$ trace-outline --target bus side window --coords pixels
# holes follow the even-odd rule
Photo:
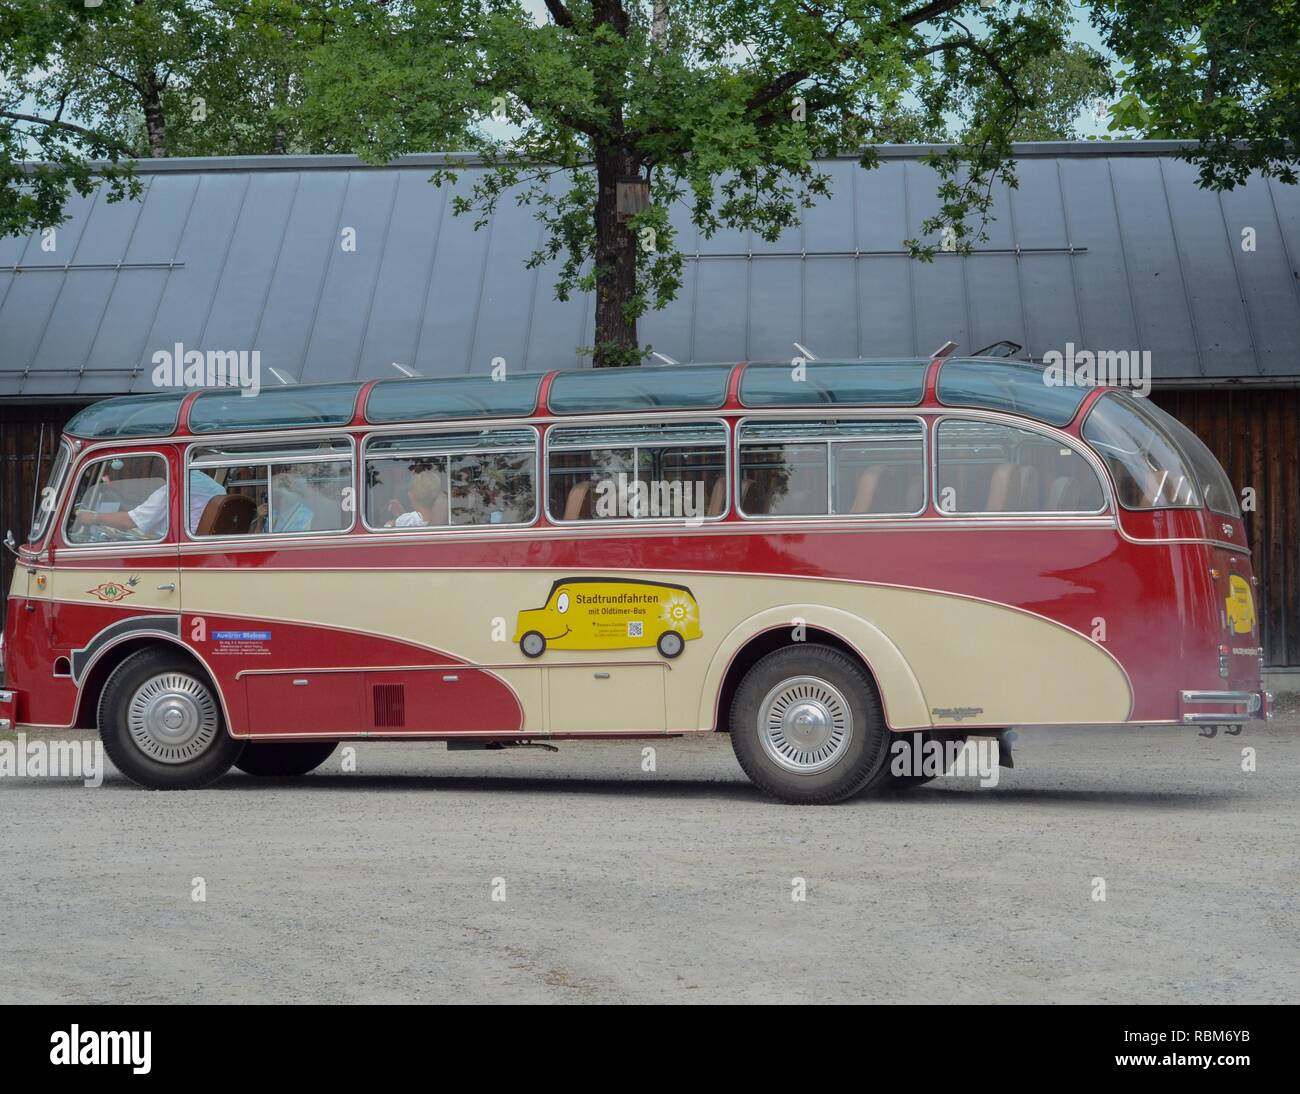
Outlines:
[[[741,512],[749,516],[901,516],[917,514],[924,509],[925,457],[925,426],[918,418],[893,419],[865,418],[812,421],[753,420],[740,425],[739,501]]]
[[[648,519],[703,519],[720,517],[726,510],[727,461],[726,457],[727,429],[722,422],[706,421],[679,424],[552,428],[548,440],[548,511],[551,519],[559,522]]]
[[[921,512],[925,502],[924,427],[914,419],[895,423],[880,421],[881,433],[869,440],[836,442],[832,446],[834,481],[834,513],[869,515],[906,515]]]
[[[997,513],[1096,513],[1104,507],[1104,492],[1095,470],[1082,455],[1056,439],[1028,430],[991,422],[944,419],[937,428],[936,503],[941,512],[974,514]]]
[[[166,462],[158,455],[133,455],[128,453],[99,460],[87,466],[81,474],[68,513],[64,534],[68,544],[79,544],[128,541],[159,541],[167,536],[170,506]]]
[[[207,447],[192,449],[187,478],[187,518],[190,536],[198,538],[270,534],[330,533],[347,530],[352,524],[352,462],[346,441],[326,441],[301,445],[233,445],[229,448]]]
[[[748,515],[825,515],[827,511],[827,490],[828,474],[825,444],[745,444],[741,449],[741,509]]]
[[[432,527],[468,527],[531,524],[536,512],[536,432],[528,428],[453,434],[375,437],[368,443],[365,464],[366,496],[366,524],[373,529],[405,530]]]

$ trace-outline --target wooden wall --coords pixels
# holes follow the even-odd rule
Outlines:
[[[1222,387],[1208,390],[1171,389],[1153,392],[1153,401],[1191,427],[1221,461],[1238,493],[1247,486],[1254,489],[1256,511],[1243,513],[1261,595],[1259,609],[1266,666],[1300,666],[1300,389]]]
[[[0,540],[11,529],[19,543],[23,540],[31,522],[33,499],[39,482],[43,481],[49,470],[63,426],[79,407],[72,405],[0,405]],[[13,557],[8,550],[0,548],[0,606],[7,596],[11,581]]]
[[[1247,485],[1255,489],[1256,511],[1244,514],[1256,573],[1260,582],[1260,610],[1266,665],[1300,667],[1300,389],[1235,389],[1223,387],[1204,390],[1172,389],[1154,392],[1154,401],[1189,425],[1221,460],[1238,492]],[[0,406],[0,537],[11,528],[20,539],[29,525],[36,483],[48,469],[61,427],[78,408],[64,405]],[[0,601],[8,592],[13,558],[7,551],[0,551]]]

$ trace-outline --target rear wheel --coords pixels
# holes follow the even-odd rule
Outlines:
[[[733,748],[744,771],[756,785],[784,801],[802,804],[827,804],[847,798],[867,785],[882,770],[889,737],[872,680],[858,663],[838,650],[816,644],[782,649],[765,656],[748,671],[737,690],[731,710],[730,728]]]
[[[107,755],[121,772],[136,783],[150,789],[187,789],[205,786],[224,774],[244,749],[244,742],[228,736],[218,699],[203,673],[187,657],[173,651],[154,648],[131,654],[112,673],[101,696],[98,713],[99,732]]]
[[[317,768],[333,754],[337,746],[336,741],[310,742],[250,742],[235,762],[237,768],[246,773],[259,776],[296,776],[303,775]]]

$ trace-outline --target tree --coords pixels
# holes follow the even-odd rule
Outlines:
[[[908,241],[919,256],[932,254],[935,233],[947,226],[959,250],[978,238],[994,179],[1011,180],[1010,145],[1019,120],[1039,106],[1039,91],[1016,75],[1064,48],[1070,9],[1065,0],[1043,0],[985,8],[974,0],[868,4],[791,0],[674,0],[669,4],[623,0],[546,0],[546,18],[539,20],[518,0],[394,0],[380,7],[366,0],[339,9],[339,31],[308,68],[307,131],[331,135],[376,162],[407,151],[458,146],[478,151],[490,167],[456,208],[485,220],[506,193],[537,209],[545,240],[529,263],[559,262],[556,295],[595,290],[595,365],[634,363],[648,351],[637,340],[637,320],[649,306],[665,305],[679,289],[683,271],[667,209],[680,201],[705,236],[724,226],[747,229],[773,240],[828,189],[828,176],[816,167],[816,157],[852,150],[873,166],[871,143],[907,108],[932,129],[959,112],[964,122],[960,146],[933,159],[941,174],[942,211],[925,225],[926,238]],[[620,215],[619,192],[634,180],[647,184],[650,202],[628,219]]]
[[[63,43],[51,65],[34,66],[20,76],[17,84],[42,113],[64,110],[75,117],[93,120],[99,130],[141,158],[187,155],[280,154],[298,139],[296,101],[307,42],[314,46],[328,37],[330,0],[105,0],[86,19],[90,32]]]
[[[127,159],[131,151],[103,132],[66,118],[62,102],[47,114],[33,112],[14,76],[49,64],[61,44],[78,41],[84,33],[85,7],[71,2],[49,3],[44,0],[0,0],[0,237],[57,225],[65,219],[64,206],[70,189],[86,196],[97,184],[107,184],[111,201],[139,192]]]
[[[1183,157],[1199,166],[1201,185],[1230,190],[1255,170],[1295,185],[1300,164],[1300,4],[1275,0],[1203,0],[1195,5],[1168,0],[1103,0],[1095,5],[1091,16],[1110,48],[1126,62],[1121,98],[1112,111],[1112,129],[1137,131],[1147,136],[1196,142]]]

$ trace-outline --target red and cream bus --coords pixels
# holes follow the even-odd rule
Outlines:
[[[97,727],[111,760],[146,788],[202,787],[235,766],[252,774],[299,775],[321,764],[341,740],[426,738],[464,749],[586,738],[651,738],[725,731],[751,780],[790,802],[828,802],[894,779],[885,758],[896,733],[949,740],[1038,726],[1142,723],[1232,725],[1267,717],[1250,558],[1231,483],[1190,430],[1143,399],[1101,388],[1050,385],[1041,368],[1001,358],[711,365],[278,387],[249,398],[232,389],[126,397],[95,404],[70,421],[8,596],[0,720],[24,730]]]

